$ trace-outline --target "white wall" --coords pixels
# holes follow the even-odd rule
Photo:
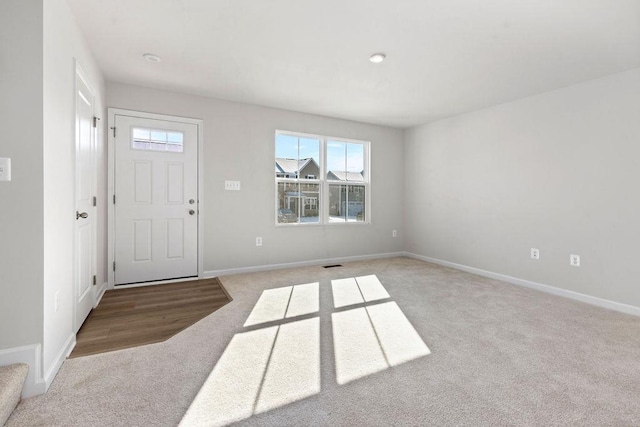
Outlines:
[[[0,4],[0,124],[2,131],[0,139],[0,157],[10,157],[12,161],[12,182],[0,182],[0,287],[0,350],[15,347],[42,343],[43,233],[43,120],[42,101],[43,57],[42,0],[3,0]]]
[[[73,253],[75,146],[75,58],[93,80],[100,115],[105,115],[101,99],[105,89],[103,79],[87,47],[65,0],[11,0],[0,3],[0,94],[0,111],[3,133],[0,143],[0,157],[12,157],[12,182],[0,182],[0,239],[6,244],[0,245],[0,365],[20,361],[29,363],[30,371],[25,390],[26,395],[42,392],[50,383],[74,341],[73,326]],[[101,226],[102,247],[106,241],[104,215]],[[103,262],[99,277],[106,282],[106,270]],[[59,310],[54,311],[54,296],[59,293]]]
[[[102,100],[104,82],[101,74],[65,0],[45,0],[44,5],[44,228],[44,319],[43,372],[47,381],[56,372],[59,364],[73,337],[73,320],[74,316],[73,283],[75,204],[75,66],[76,60],[88,76],[96,97],[96,115],[106,120]],[[100,256],[104,258],[104,218],[101,223],[97,247],[102,249]],[[102,284],[106,279],[105,262],[99,265],[98,283]],[[103,133],[98,131],[99,153],[104,152]],[[59,291],[59,311],[54,311],[54,296]],[[101,197],[100,206],[106,207],[105,198]],[[100,156],[99,165],[105,161]]]
[[[391,238],[391,231],[396,228],[402,237],[403,164],[402,131],[395,129],[281,110],[174,93],[115,83],[107,83],[107,106],[112,107],[204,119],[204,191],[205,195],[204,270],[212,272],[228,269],[361,255],[387,253],[401,251],[403,246],[401,237]],[[294,227],[275,227],[274,134],[276,129],[288,130],[371,141],[372,181],[372,225],[359,224]],[[241,180],[242,191],[224,191],[224,180]],[[257,236],[263,237],[263,246],[258,249],[254,244]]]
[[[640,307],[638,244],[640,237],[640,190],[640,68],[407,130],[405,134],[405,222],[407,251],[420,255],[499,273],[634,306]],[[580,254],[582,263],[579,268],[569,266],[569,254]],[[540,249],[541,259],[536,261],[529,259],[529,250],[533,247]]]

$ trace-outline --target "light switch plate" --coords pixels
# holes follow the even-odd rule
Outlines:
[[[241,187],[240,185],[240,181],[227,181],[229,180],[225,181],[225,190],[238,191],[240,191]]]
[[[11,181],[11,159],[9,158],[0,158],[0,181]]]

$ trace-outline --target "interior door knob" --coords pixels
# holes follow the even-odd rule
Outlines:
[[[194,204],[195,202],[195,200],[194,199],[190,199],[189,202],[189,204]]]
[[[88,213],[87,212],[83,212],[81,213],[77,211],[76,212],[76,220],[78,220],[80,218],[86,219],[88,217]]]
[[[195,213],[195,210],[191,209],[190,211],[189,209],[189,214],[192,215],[196,214]]]

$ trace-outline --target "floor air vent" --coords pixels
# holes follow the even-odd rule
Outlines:
[[[339,264],[336,264],[332,265],[328,265],[322,267],[324,268],[332,268],[341,267],[343,266]]]

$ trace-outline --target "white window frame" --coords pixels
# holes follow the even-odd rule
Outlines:
[[[372,224],[371,201],[371,174],[370,141],[352,139],[348,138],[327,136],[282,130],[276,130],[274,137],[274,161],[276,157],[276,142],[278,135],[286,135],[299,138],[317,139],[320,143],[319,166],[320,171],[318,179],[289,178],[275,177],[275,193],[274,197],[275,213],[275,226],[280,227],[320,226],[327,225],[331,226],[364,225]],[[278,223],[279,202],[278,193],[278,186],[280,182],[319,184],[319,192],[317,200],[320,221],[312,223]],[[327,147],[328,141],[344,143],[361,144],[363,148],[363,156],[364,166],[363,181],[336,181],[327,179]],[[365,221],[338,221],[330,222],[329,207],[329,184],[351,185],[362,186],[365,192]]]

